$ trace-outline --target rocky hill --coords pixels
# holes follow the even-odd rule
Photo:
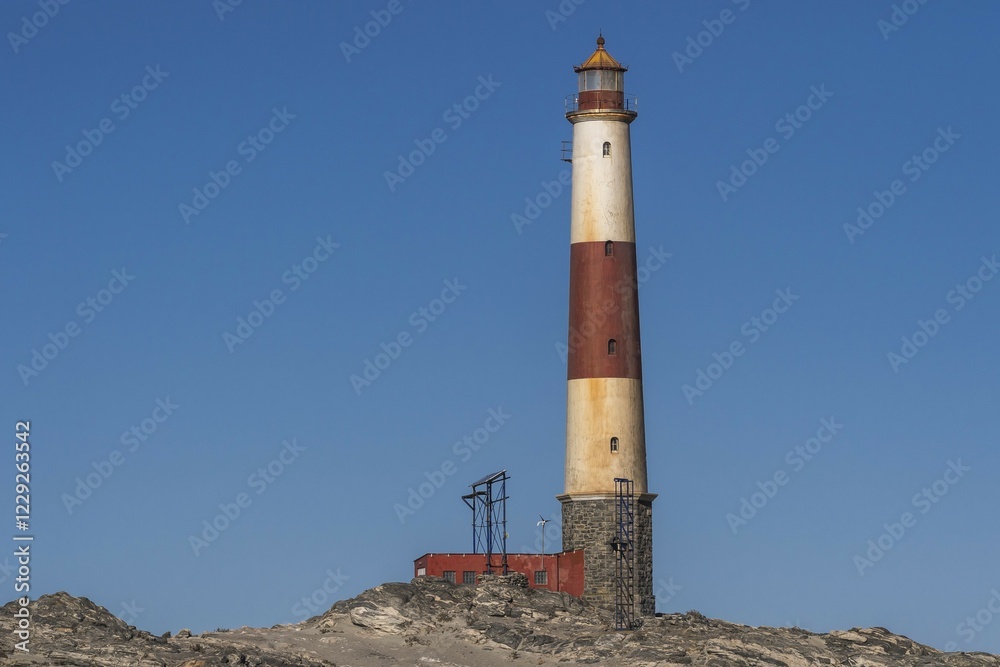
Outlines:
[[[776,667],[837,666],[866,667],[947,665],[951,667],[1000,666],[999,657],[980,653],[943,653],[877,627],[817,634],[798,629],[745,626],[709,619],[695,612],[662,615],[647,621],[640,630],[624,633],[612,631],[608,615],[568,595],[528,589],[525,581],[514,576],[487,581],[475,587],[455,585],[436,578],[418,578],[409,583],[389,583],[369,590],[352,599],[338,602],[326,613],[294,625],[228,630],[193,636],[183,631],[172,637],[158,637],[132,627],[89,600],[62,593],[44,596],[31,604],[33,631],[30,654],[14,651],[15,603],[6,604],[0,612],[0,665],[49,665],[101,667],[208,667],[212,666],[329,667],[382,667],[390,665],[414,665],[439,667],[519,665],[590,665],[655,666],[688,665]]]

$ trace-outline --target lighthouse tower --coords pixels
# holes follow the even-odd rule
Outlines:
[[[596,51],[576,69],[579,79],[578,94],[567,98],[567,118],[573,125],[567,418],[565,492],[558,497],[562,505],[562,548],[567,551],[584,549],[584,598],[621,614],[631,623],[656,611],[652,583],[652,503],[656,495],[648,493],[641,365],[639,312],[630,143],[630,125],[637,115],[634,98],[624,95],[623,79],[626,69],[605,50],[603,37],[599,37]]]

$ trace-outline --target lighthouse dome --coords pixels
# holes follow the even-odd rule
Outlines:
[[[622,66],[604,47],[605,41],[602,35],[597,38],[597,48],[591,56],[582,64],[574,68],[577,73],[586,70],[608,70],[627,71],[627,67]]]

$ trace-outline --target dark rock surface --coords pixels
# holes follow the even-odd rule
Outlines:
[[[267,665],[275,667],[310,667],[332,664],[291,652],[276,652],[263,645],[244,646],[240,641],[229,642],[216,640],[217,635],[203,641],[199,637],[173,638],[158,637],[129,625],[86,598],[79,598],[62,592],[43,596],[30,605],[32,634],[27,654],[14,650],[17,602],[11,602],[0,609],[0,665],[44,665],[130,667],[162,667],[180,665],[187,667],[207,667],[211,665]]]
[[[529,589],[523,577],[496,577],[475,587],[454,585],[437,578],[421,578],[409,583],[388,583],[336,604],[326,613],[297,624],[258,629],[247,628],[189,636],[157,637],[128,625],[91,601],[61,593],[45,596],[32,603],[32,653],[14,652],[15,602],[0,608],[0,665],[19,665],[203,667],[236,665],[283,667],[424,665],[444,667],[510,665],[686,665],[780,667],[834,666],[867,667],[896,666],[1000,667],[1000,657],[985,654],[943,653],[877,627],[819,634],[797,629],[744,626],[706,618],[697,612],[664,615],[648,619],[639,630],[619,634],[610,629],[610,616],[568,595]]]

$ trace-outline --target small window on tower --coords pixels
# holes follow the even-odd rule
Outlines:
[[[609,339],[608,344],[608,355],[617,355],[617,344],[616,339]]]
[[[610,449],[612,453],[617,453],[619,450],[619,439],[616,437],[612,437],[610,441]]]
[[[603,147],[603,156],[606,157],[610,157],[611,155],[611,146],[610,142],[604,142]]]
[[[613,242],[609,240],[610,241],[606,241],[605,248],[605,256],[613,256],[614,246]]]

